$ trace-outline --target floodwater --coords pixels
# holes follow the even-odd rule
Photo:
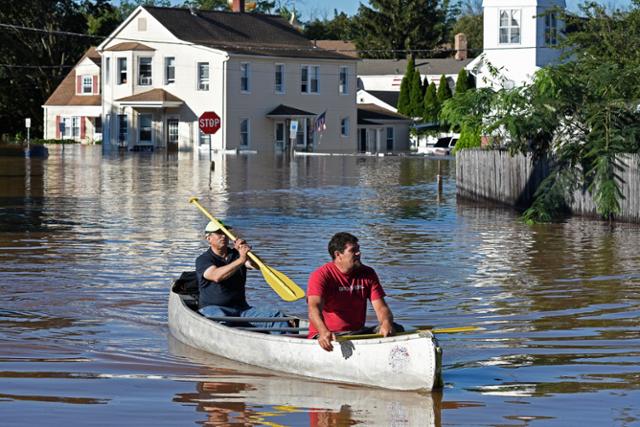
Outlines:
[[[512,211],[457,203],[453,160],[398,157],[298,157],[292,162],[285,158],[258,155],[215,157],[213,171],[206,155],[131,153],[103,155],[99,146],[50,147],[49,159],[0,158],[0,422],[3,426],[48,425],[195,425],[344,426],[353,424],[403,426],[640,426],[640,272],[640,227],[574,219],[561,224],[526,226]],[[305,287],[309,272],[327,260],[326,243],[334,232],[346,230],[360,236],[364,261],[378,270],[397,320],[406,326],[425,325],[448,327],[475,325],[482,331],[438,336],[444,351],[444,391],[430,394],[388,391],[305,380],[243,365],[194,350],[174,340],[168,333],[166,307],[169,284],[182,271],[192,269],[194,259],[205,247],[201,232],[207,220],[187,200],[192,196],[235,228],[263,259]],[[254,271],[248,282],[250,302],[280,306],[291,313],[305,314],[305,302],[284,303]],[[438,195],[436,175],[443,175],[443,192]]]

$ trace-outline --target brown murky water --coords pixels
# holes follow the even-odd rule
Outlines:
[[[640,227],[574,219],[562,224],[528,227],[509,211],[457,204],[453,162],[416,158],[302,157],[294,161],[254,155],[218,157],[212,172],[205,156],[134,153],[102,155],[100,147],[52,147],[49,159],[0,158],[0,425],[305,425],[528,426],[625,426],[640,425],[640,272]],[[193,260],[205,247],[199,232],[207,221],[187,200],[193,195],[250,241],[257,253],[304,287],[309,273],[327,259],[325,244],[333,232],[346,229],[361,237],[364,260],[379,271],[396,318],[405,325],[480,326],[485,329],[471,334],[443,335],[445,390],[432,394],[402,393],[309,381],[242,365],[191,349],[170,338],[166,323],[166,302],[169,283],[180,271],[192,269]],[[305,313],[304,302],[282,303],[256,273],[250,278],[250,300],[278,305],[292,312]],[[444,175],[444,193],[438,197],[435,176]]]

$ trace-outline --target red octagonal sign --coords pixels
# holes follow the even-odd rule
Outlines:
[[[210,111],[208,112],[204,112],[199,118],[199,127],[201,131],[205,134],[214,134],[220,129],[221,125],[221,120],[219,116],[214,112]]]

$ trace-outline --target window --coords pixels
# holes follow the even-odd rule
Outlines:
[[[168,135],[167,140],[168,144],[173,145],[177,145],[179,141],[179,120],[175,118],[170,118],[172,119],[167,119],[167,133]]]
[[[545,14],[545,45],[550,46],[555,46],[558,42],[557,37],[558,33],[557,28],[557,14],[552,12]]]
[[[73,137],[77,137],[80,136],[80,117],[75,116],[73,117],[72,118],[72,135]]]
[[[515,44],[520,43],[520,10],[512,9],[500,10],[499,35],[499,42],[502,44]]]
[[[339,93],[342,94],[348,94],[348,68],[346,67],[340,67],[339,82]]]
[[[83,76],[82,77],[82,94],[92,94],[93,92],[93,77],[90,75],[85,75]]]
[[[152,140],[152,114],[141,114],[138,116],[139,120],[139,141],[142,143],[150,143]]]
[[[138,84],[142,86],[143,85],[152,85],[152,66],[151,62],[152,58],[148,57],[139,57],[139,68],[138,66],[139,79]]]
[[[118,116],[118,129],[119,127],[118,136],[118,141],[121,145],[125,145],[127,144],[128,134],[128,127],[127,116],[123,114],[119,115]]]
[[[301,93],[319,93],[319,66],[310,66],[304,65],[301,69]]]
[[[103,117],[99,116],[95,118],[94,123],[94,132],[97,133],[102,133],[102,118]]]
[[[284,72],[285,68],[284,64],[276,64],[275,67],[275,92],[281,94],[285,92],[284,83]]]
[[[105,73],[104,80],[105,84],[109,84],[110,82],[110,58],[106,58],[105,63]]]
[[[240,65],[241,83],[241,91],[244,92],[249,92],[250,90],[250,64],[248,63],[241,63]]]
[[[386,149],[388,152],[393,151],[394,143],[394,128],[392,127],[387,127],[386,130]]]
[[[197,89],[201,91],[209,91],[209,62],[199,62],[197,65],[198,80],[198,84]]]
[[[203,133],[200,129],[199,132],[199,145],[209,145],[211,139],[211,135]]]
[[[126,84],[127,82],[127,58],[119,58],[117,59],[118,65],[118,84]]]
[[[341,120],[341,135],[344,136],[348,136],[349,134],[349,119],[350,118],[346,117],[342,119]]]
[[[250,132],[249,119],[242,119],[240,126],[240,145],[246,148],[249,144],[250,138]]]
[[[175,81],[175,57],[166,57],[165,60],[165,84],[173,84]]]

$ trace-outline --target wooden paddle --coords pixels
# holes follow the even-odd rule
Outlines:
[[[289,302],[297,300],[304,297],[305,293],[301,288],[285,275],[273,268],[268,266],[250,250],[248,256],[259,268],[265,280],[278,295],[284,300]],[[234,241],[238,238],[230,231],[218,220],[209,213],[199,202],[197,197],[190,197],[189,202],[195,205],[200,211],[220,228],[220,229],[230,240]]]
[[[392,336],[413,334],[425,331],[429,331],[435,334],[449,333],[470,332],[475,331],[481,329],[481,328],[474,326],[465,326],[461,327],[443,328],[433,329],[429,327],[410,331],[398,332]],[[361,334],[359,335],[347,335],[337,336],[336,339],[337,342],[366,339],[379,338],[383,338],[382,334]]]

